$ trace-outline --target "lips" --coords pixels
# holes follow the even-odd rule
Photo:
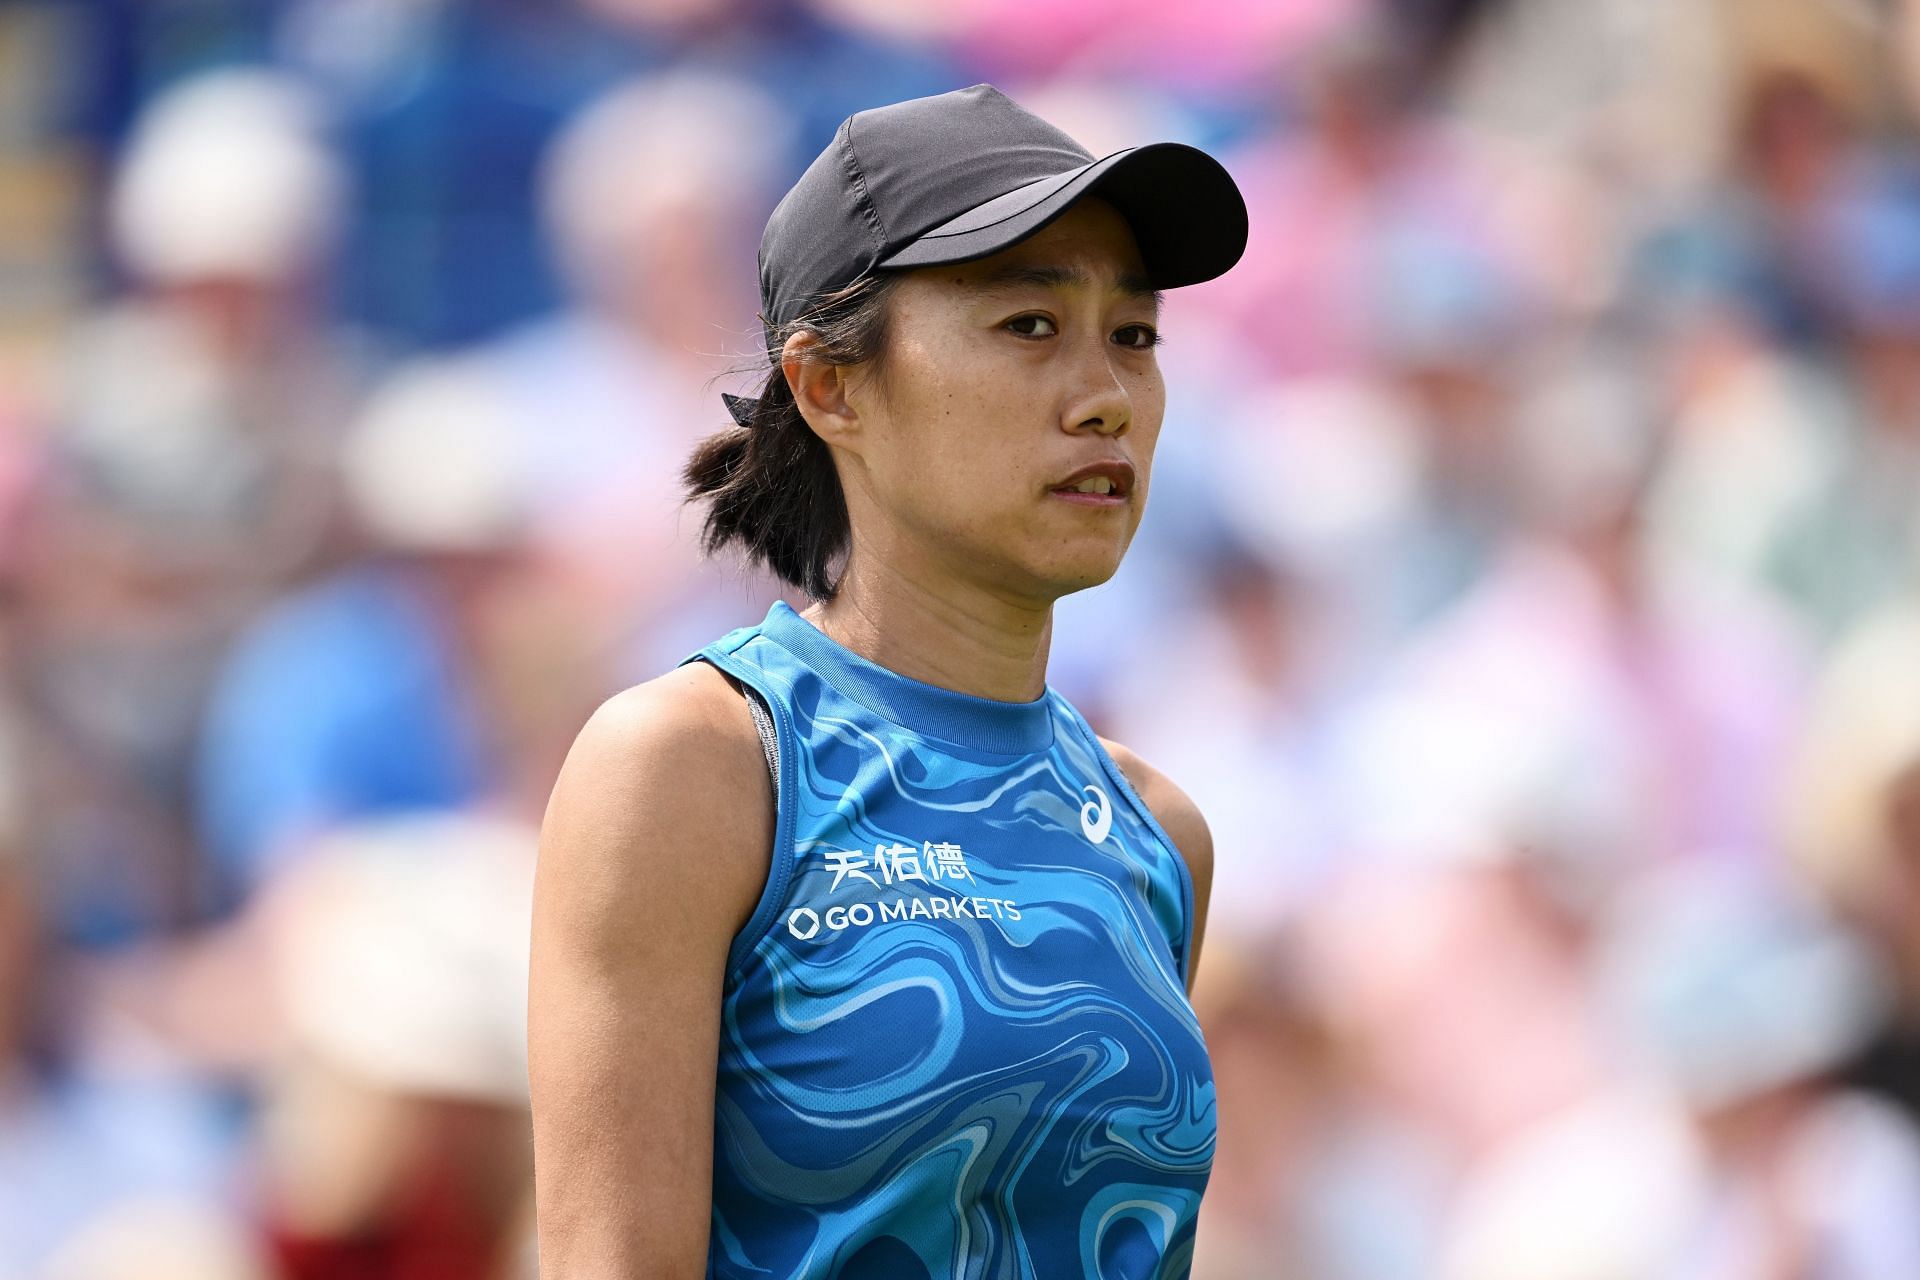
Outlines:
[[[1135,485],[1135,471],[1131,464],[1123,459],[1103,459],[1085,465],[1075,470],[1052,486],[1052,492],[1075,491],[1075,487],[1081,482],[1094,477],[1104,477],[1111,483],[1111,496],[1117,498],[1129,497]]]

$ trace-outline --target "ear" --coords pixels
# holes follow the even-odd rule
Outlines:
[[[859,414],[848,396],[850,370],[846,367],[808,358],[808,349],[818,343],[817,335],[803,330],[790,335],[783,347],[781,365],[801,415],[818,436],[831,443],[849,447],[858,435],[861,424]]]

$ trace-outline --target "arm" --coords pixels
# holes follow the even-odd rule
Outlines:
[[[1187,980],[1189,996],[1198,970],[1213,875],[1214,852],[1210,829],[1196,804],[1167,777],[1122,744],[1101,737],[1100,741],[1178,848],[1188,868],[1194,891],[1194,913]]]
[[[536,1230],[542,1273],[577,1280],[697,1277],[704,1273],[708,1246],[715,1076],[725,953],[763,891],[773,836],[774,804],[759,741],[744,699],[712,665],[696,661],[615,696],[597,709],[571,746],[545,813],[535,878],[529,978],[529,1064],[535,1161]]]

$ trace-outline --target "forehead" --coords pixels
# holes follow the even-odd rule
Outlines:
[[[968,262],[925,268],[925,272],[968,294],[990,294],[1043,288],[1100,290],[1157,302],[1161,301],[1147,274],[1130,226],[1107,202],[1090,197],[1077,202],[1043,228],[1008,248]]]

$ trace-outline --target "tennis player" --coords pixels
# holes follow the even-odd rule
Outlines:
[[[1217,277],[1243,253],[1247,210],[1223,166],[1178,142],[1131,147],[1100,158],[987,84],[853,114],[771,214],[758,256],[770,370],[759,398],[725,397],[734,425],[701,444],[685,471],[710,551],[738,544],[812,601],[798,612],[785,601],[599,707],[574,743],[547,808],[535,887],[529,1040],[541,1273],[559,1280],[645,1278],[1185,1277],[1216,1130],[1210,1061],[1189,1000],[1213,860],[1206,823],[1183,792],[1126,748],[1101,738],[1045,677],[1054,600],[1111,578],[1140,523],[1165,399],[1155,349],[1161,290]]]

